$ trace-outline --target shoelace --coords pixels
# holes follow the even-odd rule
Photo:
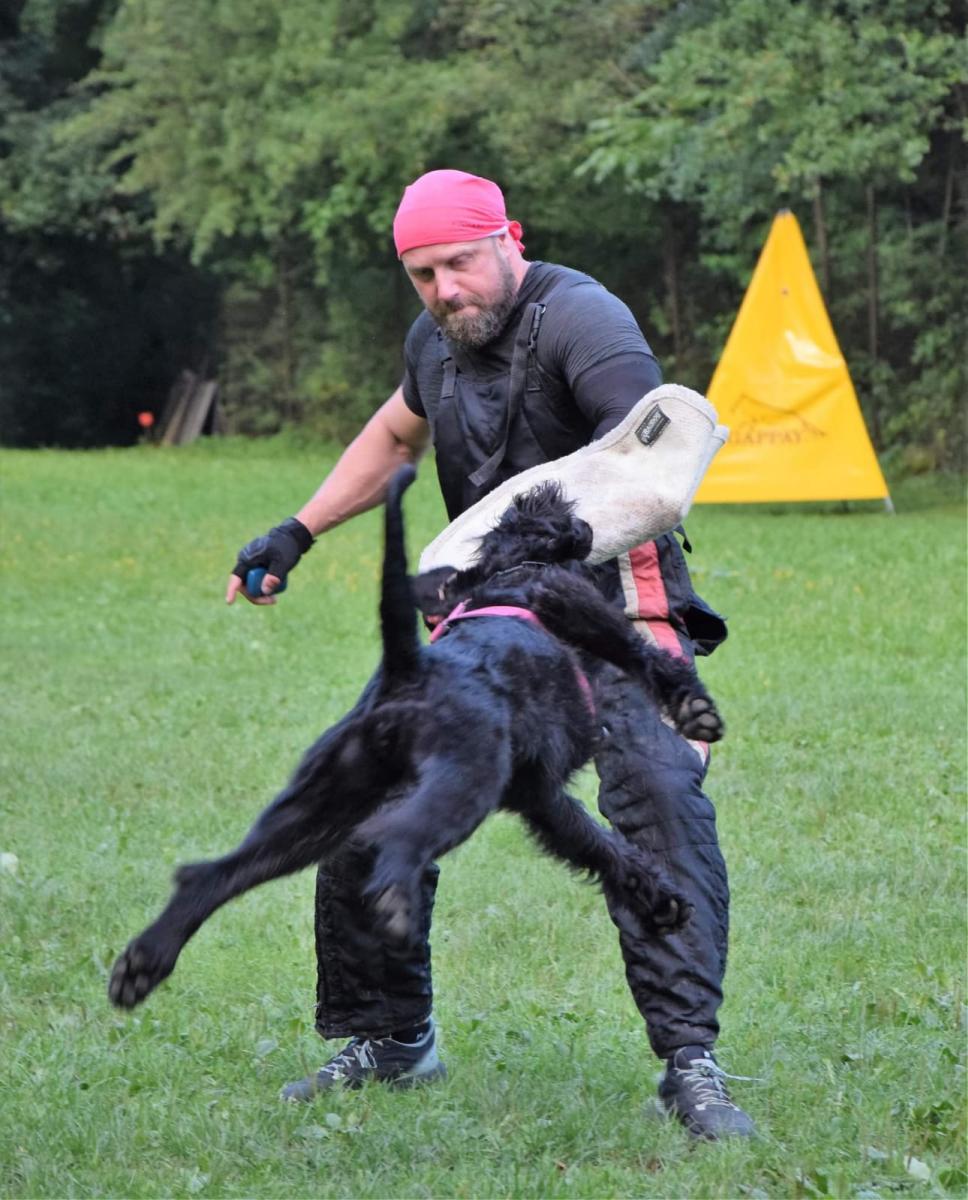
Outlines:
[[[381,1044],[383,1039],[354,1039],[337,1055],[325,1069],[335,1080],[343,1077],[343,1068],[350,1066],[354,1059],[361,1068],[367,1070],[376,1068],[377,1064],[371,1046]]]
[[[729,1079],[748,1082],[763,1082],[758,1078],[727,1074],[716,1062],[700,1059],[692,1059],[689,1068],[673,1068],[695,1091],[698,1098],[696,1108],[702,1110],[709,1105],[733,1108],[738,1107],[730,1096],[724,1080]]]

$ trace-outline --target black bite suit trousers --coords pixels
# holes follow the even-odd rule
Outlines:
[[[718,845],[714,808],[702,790],[707,758],[664,723],[651,699],[617,670],[605,668],[595,687],[603,733],[595,761],[600,780],[598,804],[605,817],[633,842],[653,852],[696,909],[682,931],[666,937],[646,937],[621,909],[610,914],[618,929],[629,988],[644,1019],[652,1048],[659,1057],[668,1057],[678,1046],[715,1043],[727,953],[729,896],[725,864]],[[358,890],[369,866],[360,850],[328,862],[318,872],[316,899],[316,944],[318,971],[316,1026],[322,1037],[382,1036],[420,1023],[430,1015],[432,1000],[430,923],[439,868],[430,866],[423,878],[423,929],[418,949],[406,955],[391,953],[371,932],[368,909]]]

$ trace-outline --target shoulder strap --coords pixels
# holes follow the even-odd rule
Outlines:
[[[549,301],[560,291],[592,281],[584,277],[576,279],[568,274],[558,280],[541,301],[530,303],[525,309],[520,320],[514,342],[508,380],[506,411],[503,432],[498,446],[483,464],[468,477],[470,483],[477,488],[486,487],[498,471],[506,456],[510,434],[526,393],[540,392],[542,388],[537,359],[537,341],[541,323]],[[437,333],[442,371],[440,401],[451,400],[455,394],[458,365],[453,350],[439,329]]]
[[[498,447],[476,471],[468,477],[475,487],[485,487],[497,472],[506,456],[510,433],[519,410],[525,389],[532,390],[532,366],[537,336],[546,306],[543,302],[528,304],[519,324],[514,343],[508,381],[508,392],[503,433]],[[536,370],[534,371],[535,386],[540,390]]]
[[[455,392],[457,368],[454,356],[447,348],[442,334],[438,331],[438,343],[441,349],[446,351],[441,360],[443,374],[440,398],[441,400],[453,398]]]
[[[486,486],[497,472],[505,457],[512,427],[521,409],[526,393],[542,392],[542,387],[537,358],[537,343],[542,321],[548,304],[556,294],[591,281],[585,277],[575,278],[569,273],[559,278],[542,299],[527,306],[520,321],[514,345],[508,383],[508,394],[505,427],[499,446],[483,465],[469,477],[471,483],[478,487]]]

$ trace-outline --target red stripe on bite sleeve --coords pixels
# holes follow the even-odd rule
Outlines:
[[[649,542],[631,549],[629,557],[637,598],[639,617],[644,619],[660,648],[677,657],[684,657],[677,635],[669,622],[670,613],[668,597],[661,573],[656,542]]]

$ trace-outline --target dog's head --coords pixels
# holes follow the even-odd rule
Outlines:
[[[544,482],[526,493],[517,496],[502,515],[498,524],[481,538],[478,559],[472,567],[462,571],[449,567],[439,567],[412,578],[411,584],[416,604],[431,625],[447,614],[476,588],[497,574],[528,564],[562,564],[585,559],[591,550],[593,534],[588,523],[574,515],[574,504],[564,498],[560,485],[555,482]]]
[[[588,523],[574,515],[574,503],[565,499],[560,484],[548,480],[525,493],[517,496],[502,515],[498,524],[481,538],[478,566],[486,575],[526,561],[545,563],[562,563],[584,560],[591,551],[593,535]]]

